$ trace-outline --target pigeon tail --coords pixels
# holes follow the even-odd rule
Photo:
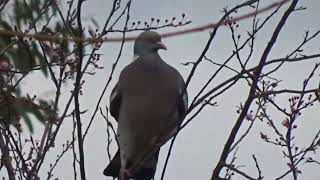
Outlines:
[[[139,169],[138,172],[134,173],[134,176],[129,178],[129,179],[140,180],[152,180],[154,177],[156,169],[159,153],[160,150],[158,150],[149,161],[144,164],[144,166]],[[118,177],[121,168],[120,153],[120,152],[119,149],[109,164],[102,173],[106,176]]]
[[[103,174],[106,176],[118,177],[121,166],[120,155],[120,151],[118,150],[116,154],[115,154],[113,158],[106,168],[104,169]]]

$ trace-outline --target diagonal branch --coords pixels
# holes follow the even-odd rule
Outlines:
[[[293,0],[291,4],[287,10],[286,10],[277,26],[276,27],[269,42],[264,50],[257,68],[255,72],[254,71],[253,81],[250,89],[249,94],[242,111],[239,116],[225,145],[219,161],[213,171],[212,175],[211,180],[219,179],[219,175],[228,157],[229,152],[232,145],[246,115],[254,99],[255,94],[257,87],[258,82],[263,68],[267,60],[268,56],[271,51],[272,47],[274,46],[282,28],[283,28],[289,16],[294,10],[298,1],[299,0]]]

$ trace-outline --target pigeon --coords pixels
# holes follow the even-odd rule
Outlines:
[[[160,34],[153,31],[143,31],[136,39],[134,43],[134,56],[133,61],[122,70],[117,83],[111,93],[110,98],[110,113],[118,123],[117,138],[119,149],[103,173],[107,176],[117,177],[121,180],[135,179],[136,180],[149,180],[153,179],[156,171],[160,147],[176,134],[186,114],[188,106],[188,97],[184,80],[180,73],[173,67],[166,63],[159,55],[158,50],[167,50],[166,46],[162,43]]]

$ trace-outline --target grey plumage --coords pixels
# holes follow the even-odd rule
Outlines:
[[[152,31],[147,31],[139,35],[134,46],[134,53],[137,58],[122,70],[117,84],[111,93],[110,102],[110,110],[111,114],[118,122],[118,129],[117,133],[120,151],[119,150],[104,172],[105,175],[114,177],[118,176],[120,170],[126,170],[124,176],[128,176],[137,180],[149,180],[153,178],[156,168],[160,147],[172,137],[181,123],[187,110],[187,94],[184,88],[185,84],[183,79],[179,72],[162,60],[158,53],[158,49],[167,49],[162,43],[160,35]]]

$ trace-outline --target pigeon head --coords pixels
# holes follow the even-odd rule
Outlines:
[[[148,54],[157,53],[159,49],[163,49],[165,50],[167,49],[165,45],[161,42],[161,36],[157,32],[151,31],[145,31],[139,35],[135,41],[134,46],[134,54],[137,55],[144,55]]]

